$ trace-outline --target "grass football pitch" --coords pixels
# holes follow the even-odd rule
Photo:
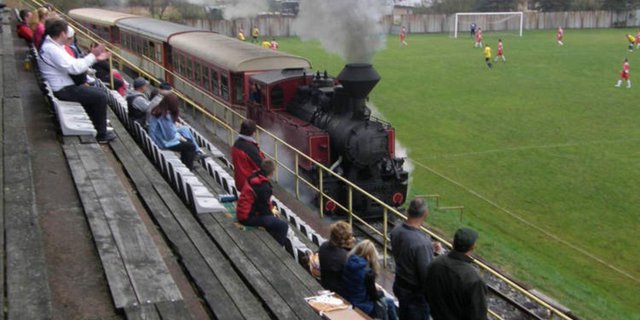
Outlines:
[[[408,47],[401,47],[396,37],[388,37],[386,48],[375,56],[374,64],[382,79],[371,95],[371,101],[396,128],[399,140],[407,148],[413,165],[411,194],[441,194],[440,206],[465,205],[462,220],[457,212],[433,210],[427,223],[451,238],[454,231],[463,225],[474,228],[480,232],[478,254],[523,281],[563,303],[584,319],[640,319],[640,76],[640,52],[628,53],[625,34],[637,31],[629,29],[600,29],[596,30],[566,30],[564,47],[555,43],[555,30],[526,32],[522,38],[512,34],[485,33],[485,41],[496,51],[498,36],[503,38],[507,63],[497,62],[491,70],[485,65],[481,49],[473,49],[472,40],[466,35],[456,40],[444,35],[408,35]],[[296,38],[279,39],[281,50],[307,57],[316,68],[337,75],[344,63],[338,56],[326,53],[317,42],[303,42]],[[615,87],[625,57],[630,58],[632,89]]]

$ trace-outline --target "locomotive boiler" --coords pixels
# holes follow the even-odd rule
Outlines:
[[[316,74],[309,84],[299,86],[294,99],[286,107],[288,113],[328,133],[330,140],[331,159],[330,164],[331,169],[388,204],[394,206],[398,206],[404,203],[408,186],[408,173],[403,168],[404,159],[395,157],[395,132],[391,125],[372,117],[370,108],[366,104],[366,98],[381,78],[370,64],[347,64],[337,78],[337,82],[326,75]],[[382,212],[379,206],[357,192],[353,192],[353,205],[360,214],[368,217],[379,216]],[[323,179],[324,191],[344,204],[347,204],[347,190],[345,185],[333,177],[328,176]],[[325,208],[330,211],[336,208],[329,203]]]

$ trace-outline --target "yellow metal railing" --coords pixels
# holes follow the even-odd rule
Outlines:
[[[270,132],[258,126],[257,139],[264,135],[272,139],[274,143],[274,151],[272,156],[263,150],[266,156],[273,160],[278,166],[295,176],[295,196],[300,199],[300,182],[319,194],[319,206],[320,214],[323,214],[323,200],[326,199],[335,203],[337,207],[346,212],[350,223],[355,219],[375,234],[381,236],[383,240],[383,254],[384,268],[387,268],[389,240],[388,236],[388,219],[390,213],[398,218],[406,220],[406,216],[395,208],[386,203],[313,159]],[[353,194],[355,190],[383,208],[383,219],[384,225],[382,233],[353,212]],[[567,315],[501,274],[481,261],[473,258],[473,263],[477,265],[480,269],[503,281],[523,295],[549,310],[551,318],[556,317],[566,320],[572,320]],[[227,144],[232,145],[234,136],[237,132],[229,125],[182,93],[174,90],[177,96],[208,119],[227,130]],[[325,174],[336,178],[347,186],[347,205],[343,204],[323,192],[323,182]],[[140,74],[158,83],[158,79],[145,70],[127,60],[117,52],[118,46],[107,44],[106,49],[121,62],[125,64]],[[318,186],[301,175],[299,171],[299,163],[301,159],[311,162],[318,169]],[[76,32],[95,42],[104,41],[101,37],[90,31],[63,12],[58,11],[58,14],[76,27]],[[222,100],[192,85],[193,89],[204,95],[215,103],[221,104],[225,109],[241,119],[246,119],[243,115],[225,105]],[[294,154],[294,168],[290,168],[279,159],[278,144]],[[447,247],[452,248],[452,244],[437,234],[422,225],[421,230]],[[155,64],[169,74],[189,85],[191,83],[187,80],[147,57],[147,60]],[[35,7],[25,1],[30,1],[39,6],[43,5],[37,0],[21,0],[27,5]],[[503,319],[493,311],[489,310],[489,314],[498,319]],[[114,66],[110,57],[110,67]]]

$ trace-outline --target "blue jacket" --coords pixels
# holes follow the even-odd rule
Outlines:
[[[343,268],[342,277],[342,296],[356,307],[368,314],[372,314],[374,310],[374,302],[370,299],[365,281],[367,274],[372,272],[370,268],[367,266],[367,262],[363,257],[356,255],[351,255],[347,260]]]
[[[170,148],[179,144],[180,142],[180,136],[174,123],[170,115],[168,113],[163,117],[159,117],[151,116],[149,120],[149,124],[148,129],[150,135],[153,141],[162,149]]]

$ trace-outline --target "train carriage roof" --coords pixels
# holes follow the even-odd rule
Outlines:
[[[171,37],[169,43],[172,47],[188,53],[202,60],[225,68],[233,72],[267,70],[293,68],[302,68],[307,69],[311,68],[311,64],[307,59],[265,48],[212,32],[189,32]]]
[[[166,42],[172,35],[185,32],[196,31],[201,31],[201,29],[165,21],[143,17],[136,18],[126,19],[116,22],[117,26],[124,30],[132,31],[136,33],[158,41]]]
[[[69,10],[69,14],[72,18],[90,22],[96,24],[112,26],[116,24],[119,20],[127,18],[134,18],[139,16],[131,14],[120,12],[101,9],[91,8],[81,8],[77,9]]]

